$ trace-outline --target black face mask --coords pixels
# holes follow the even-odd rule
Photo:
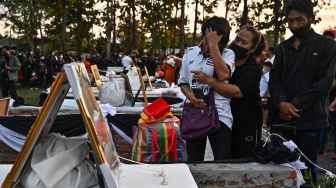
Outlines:
[[[307,25],[301,28],[295,30],[291,29],[291,31],[295,37],[299,38],[303,38],[307,33],[310,29],[310,24],[307,24]]]
[[[242,59],[248,56],[247,55],[248,50],[239,46],[234,43],[232,43],[229,47],[235,54],[235,58],[238,59]]]

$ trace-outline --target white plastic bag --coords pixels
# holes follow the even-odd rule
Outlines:
[[[16,188],[20,187],[31,188],[62,188],[67,187],[71,188],[92,187],[99,187],[97,175],[94,165],[87,157],[89,153],[87,144],[86,143],[86,138],[66,138],[60,135],[61,134],[51,133],[35,147],[30,161],[28,161],[25,169],[20,179],[19,184],[15,186]]]
[[[98,97],[100,101],[101,104],[109,104],[115,107],[124,105],[126,99],[125,90],[112,78],[116,75],[115,74],[113,71],[109,71],[106,75],[109,79],[110,80],[106,82],[102,84],[102,85],[99,89],[99,93]]]

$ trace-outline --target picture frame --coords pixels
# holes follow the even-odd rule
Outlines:
[[[87,130],[90,141],[95,154],[99,164],[100,169],[103,175],[106,186],[113,188],[118,187],[118,181],[120,173],[119,166],[120,168],[120,163],[118,155],[114,144],[112,139],[112,135],[108,126],[108,125],[101,112],[92,90],[88,73],[87,73],[84,64],[73,63],[71,64],[67,64],[63,66],[64,71],[72,89],[74,97],[78,105],[82,117]]]
[[[100,76],[99,70],[97,66],[98,65],[91,65],[91,67],[90,65],[91,69],[94,79],[95,82],[97,87],[100,88],[102,84],[102,80]]]
[[[5,180],[2,185],[2,187],[11,187],[15,185],[18,181],[19,177],[22,173],[25,165],[31,156],[33,149],[40,141],[46,137],[55,119],[56,119],[57,113],[61,106],[64,99],[65,99],[66,95],[70,88],[70,86],[64,74],[58,73],[51,87],[50,93],[42,107],[40,112],[32,126],[26,138],[26,140],[13,165]]]
[[[42,139],[46,137],[50,129],[65,98],[67,93],[71,87],[75,99],[77,103],[87,131],[90,142],[105,183],[106,187],[113,188],[117,188],[119,183],[119,176],[120,172],[119,168],[120,164],[119,158],[114,145],[111,134],[106,121],[103,117],[94,95],[92,91],[89,77],[84,65],[79,63],[71,63],[63,66],[63,71],[57,75],[52,85],[51,90],[43,106],[41,111],[33,124],[31,129],[28,134],[25,142],[14,164],[2,185],[4,187],[12,187],[18,182],[26,164],[31,156],[33,149]]]

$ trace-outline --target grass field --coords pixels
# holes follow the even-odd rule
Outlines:
[[[25,102],[25,104],[33,105],[37,105],[39,101],[39,95],[42,93],[43,89],[38,88],[33,90],[30,88],[29,87],[17,86],[17,92],[20,97],[24,98]],[[2,98],[2,92],[0,87],[0,92]]]

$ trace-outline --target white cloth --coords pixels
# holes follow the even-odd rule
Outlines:
[[[99,104],[99,107],[103,115],[103,117],[106,117],[109,113],[112,117],[113,116],[116,114],[116,107],[113,106],[109,104]]]
[[[126,55],[122,58],[121,62],[124,68],[127,68],[130,64],[131,66],[132,61],[131,57],[130,57]]]
[[[25,136],[11,130],[5,127],[0,124],[0,141],[1,141],[11,148],[18,152],[20,152],[21,149],[26,139],[26,137]]]
[[[109,73],[109,80],[108,82],[104,82],[99,89],[99,92],[98,97],[101,103],[106,104],[110,104],[114,106],[122,106],[125,104],[126,96],[125,91],[113,78],[113,74],[111,73]]]
[[[271,57],[266,59],[265,62],[268,61],[269,61],[273,64],[275,57],[275,55],[274,55]]]
[[[208,84],[204,84],[193,82],[193,75],[190,71],[201,71],[213,77],[214,69],[214,63],[212,59],[204,57],[199,46],[193,46],[195,47],[188,48],[182,59],[182,66],[180,72],[180,78],[178,82],[180,84],[188,84],[192,88],[202,88],[204,95],[208,94],[210,87]],[[226,124],[230,129],[232,126],[233,118],[231,112],[230,103],[230,99],[223,96],[215,92],[215,102],[219,117],[219,120]],[[235,55],[233,51],[229,49],[224,49],[223,54],[222,52],[222,57],[225,63],[229,66],[231,71],[231,75],[233,74],[235,67]]]
[[[37,145],[34,148],[32,155],[31,161],[27,163],[25,170],[20,179],[20,183],[23,187],[32,188],[45,188],[50,187],[55,188],[74,187],[98,187],[98,181],[94,165],[91,161],[86,158],[89,153],[85,138],[65,138],[58,134],[51,133]]]
[[[268,87],[269,77],[269,72],[267,72],[263,74],[261,78],[259,86],[260,92],[260,97],[263,97]],[[266,96],[269,97],[269,96],[270,95]]]
[[[297,146],[292,140],[288,140],[290,141],[284,142],[283,143],[286,147],[292,151],[294,151],[297,147]]]
[[[282,166],[286,166],[291,168],[295,170],[297,174],[297,186],[298,188],[305,183],[305,181],[301,172],[302,169],[307,169],[307,167],[304,162],[301,162],[299,158],[297,161],[288,163],[281,164]],[[297,145],[291,140],[282,143],[286,146],[286,147],[292,151],[294,151],[297,147]]]
[[[305,163],[300,161],[301,160],[297,160],[297,161],[289,163],[279,164],[282,166],[286,166],[291,168],[295,170],[297,174],[297,179],[296,183],[297,183],[296,187],[298,188],[305,183],[306,183],[301,172],[301,169],[307,169],[307,166],[305,166]]]
[[[171,65],[173,68],[175,65],[175,61],[171,58],[167,60],[167,64]]]
[[[141,86],[138,74],[137,69],[136,67],[130,67],[129,71],[127,72],[127,76],[129,80],[131,87],[132,90],[136,90],[137,91],[140,87]]]
[[[13,105],[15,101],[14,99],[10,99],[9,103],[9,107],[13,107]]]

